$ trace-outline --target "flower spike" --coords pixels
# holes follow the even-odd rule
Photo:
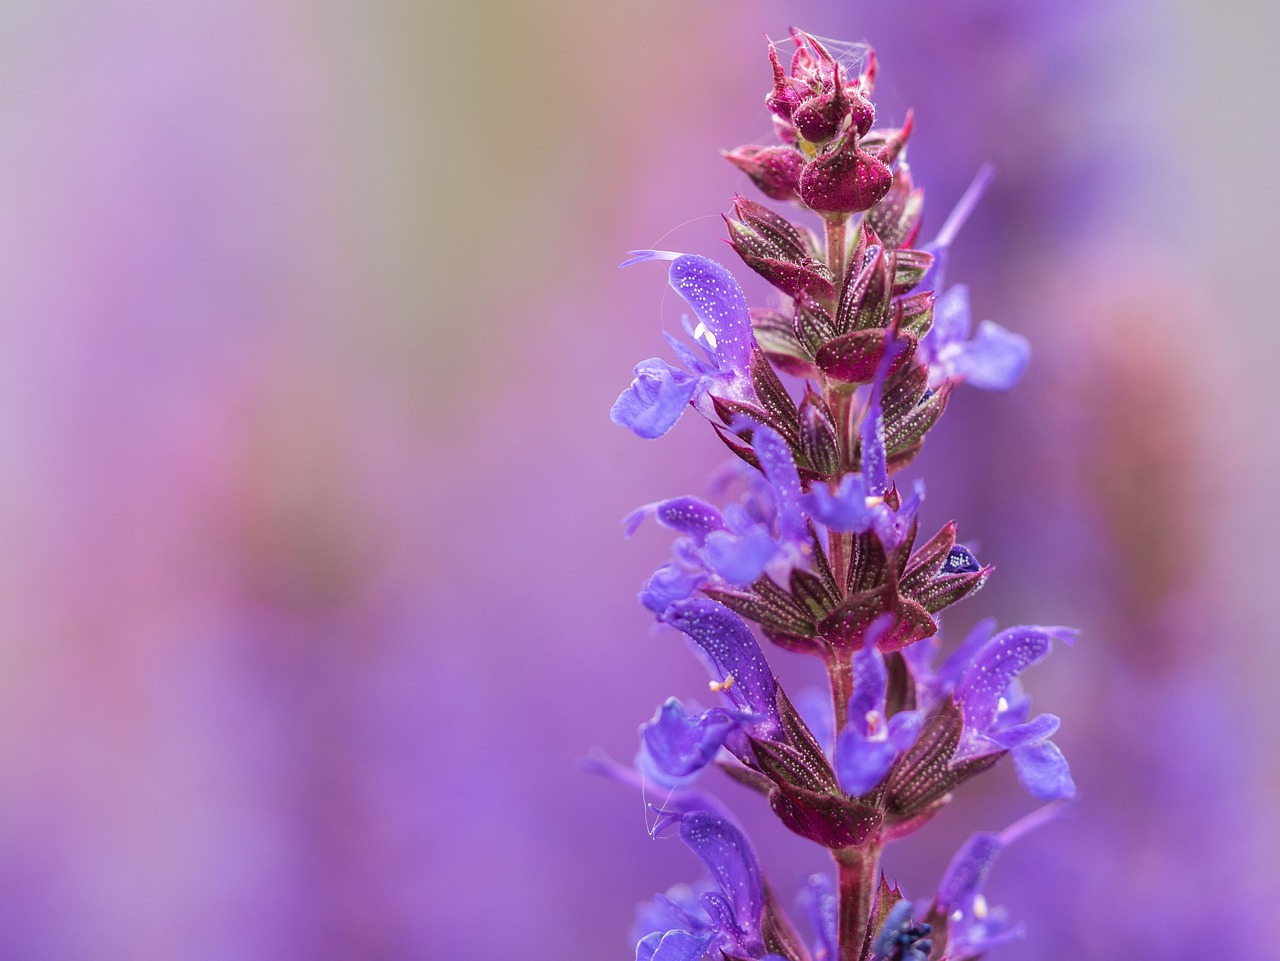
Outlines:
[[[924,481],[902,479],[960,383],[1000,392],[1017,384],[1030,358],[1027,340],[987,320],[974,326],[967,287],[942,285],[950,249],[993,175],[984,165],[931,243],[917,247],[925,197],[905,159],[915,115],[908,110],[898,126],[879,125],[872,98],[879,65],[872,50],[859,70],[847,47],[792,29],[789,59],[768,39],[766,104],[779,140],[722,152],[775,206],[736,196],[725,220],[729,244],[745,265],[774,288],[769,307],[752,310],[731,270],[698,254],[638,249],[621,266],[661,261],[686,308],[682,336],[665,336],[676,361],[643,360],[610,412],[614,421],[647,439],[664,435],[692,405],[735,457],[712,501],[688,494],[646,504],[623,519],[628,537],[649,519],[675,533],[670,555],[645,582],[639,598],[660,622],[681,632],[709,672],[710,708],[670,696],[641,727],[634,771],[600,761],[594,768],[630,785],[657,785],[667,792],[650,833],[676,832],[707,869],[702,883],[676,886],[641,908],[634,931],[637,961],[970,961],[1022,934],[981,893],[996,857],[1017,837],[1055,817],[1077,790],[1067,761],[1052,740],[1062,723],[1054,714],[1034,714],[1020,676],[1076,633],[1064,627],[1018,626],[999,631],[986,619],[955,645],[941,640],[941,613],[980,589],[995,569],[951,521],[931,536],[920,530]],[[880,850],[923,829],[963,784],[1007,756],[1027,793],[1052,803],[1000,833],[975,833],[953,858],[932,901],[912,902],[879,869]],[[776,902],[747,838],[726,811],[689,785],[712,765],[760,795],[787,830],[832,852],[834,873],[811,876],[802,897],[815,940],[806,945]],[[828,689],[789,697],[771,667],[760,640],[821,660]],[[822,237],[777,205],[798,205],[821,224]]]

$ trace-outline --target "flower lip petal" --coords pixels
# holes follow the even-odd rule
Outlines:
[[[695,573],[684,570],[672,563],[667,563],[658,568],[650,577],[639,595],[639,599],[644,607],[660,616],[675,602],[689,598],[704,580],[704,575],[700,572]]]
[[[726,737],[751,716],[721,708],[713,708],[700,714],[688,715],[678,698],[670,698],[660,706],[653,719],[641,726],[641,736],[648,762],[647,771],[666,787],[677,787],[710,764],[720,749]]]
[[[1060,725],[1060,719],[1054,714],[1042,714],[1030,721],[1001,729],[992,729],[985,734],[988,739],[1005,749],[1010,749],[1044,740],[1055,734]]]
[[[1017,775],[1024,788],[1034,797],[1041,800],[1050,801],[1075,797],[1076,789],[1066,760],[1062,753],[1052,741],[1042,740],[1016,747],[1011,751]]]
[[[890,741],[868,739],[852,722],[842,731],[837,740],[834,762],[835,770],[841,787],[851,796],[860,796],[871,790],[882,781],[898,756],[898,750]]]
[[[945,873],[937,894],[937,903],[946,914],[955,909],[965,909],[980,891],[994,863],[1004,846],[998,835],[986,832],[979,832],[971,836],[952,859]]]
[[[804,496],[803,503],[812,517],[833,531],[863,533],[871,528],[873,513],[867,502],[867,490],[862,474],[846,474],[840,480],[834,492],[822,484],[816,484],[811,491]]]
[[[703,555],[709,568],[735,586],[745,586],[755,581],[763,572],[777,550],[777,544],[764,524],[753,524],[740,534],[734,534],[727,531],[714,531],[708,536]]]
[[[994,391],[1008,391],[1018,383],[1029,361],[1031,352],[1029,341],[1021,335],[1012,332],[991,321],[981,321],[975,335],[954,360],[954,373],[976,388]]]
[[[667,364],[658,358],[652,358],[635,366],[633,384],[621,393],[611,409],[610,415],[612,422],[630,429],[642,438],[655,439],[665,434],[672,428],[694,396],[698,385],[696,378]]]
[[[663,933],[655,932],[640,940],[636,949],[636,961],[698,961],[705,955],[714,937],[710,934],[698,936],[683,930],[676,929]]]

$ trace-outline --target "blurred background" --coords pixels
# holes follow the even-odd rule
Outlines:
[[[1031,337],[1037,353],[1013,396],[962,391],[909,476],[928,477],[927,526],[953,518],[998,570],[989,587],[949,617],[952,638],[978,618],[1081,625],[1082,640],[1027,676],[1040,708],[1058,713],[1082,798],[1071,814],[1008,851],[986,893],[1028,924],[1028,938],[1000,958],[1199,959],[1246,940],[1261,957],[1280,877],[1274,594],[1277,462],[1271,395],[1279,328],[1261,291],[1276,268],[1275,6],[1090,0],[1069,4],[718,0],[597,3],[57,1],[0,4],[0,955],[7,959],[584,959],[634,956],[627,934],[636,903],[701,870],[679,842],[649,840],[641,798],[576,766],[594,748],[626,761],[659,700],[703,692],[706,677],[674,636],[655,633],[633,595],[668,548],[657,530],[623,543],[619,519],[638,503],[703,490],[723,454],[705,426],[691,417],[651,444],[608,423],[609,404],[681,314],[658,269],[614,270],[628,249],[654,245],[730,259],[718,215],[751,186],[716,152],[769,137],[764,37],[795,24],[825,37],[871,41],[880,52],[879,117],[890,124],[917,109],[910,161],[928,193],[927,237],[985,160],[998,178],[956,245],[950,279],[971,284],[976,312]],[[910,895],[925,897],[968,832],[1000,829],[1033,806],[1004,769],[985,776],[887,862]],[[824,859],[777,825],[754,796],[711,779],[746,824],[784,901]],[[777,654],[789,686],[817,680],[811,665]]]

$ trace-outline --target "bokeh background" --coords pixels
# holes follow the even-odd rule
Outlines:
[[[718,216],[748,184],[716,151],[769,136],[763,37],[795,24],[827,37],[872,41],[881,53],[880,116],[891,123],[916,107],[911,157],[935,227],[984,160],[998,179],[956,246],[951,277],[971,284],[976,310],[1033,339],[1034,365],[1012,397],[962,392],[911,474],[928,477],[927,524],[957,518],[998,574],[947,623],[952,636],[978,617],[1081,625],[1085,636],[1028,677],[1041,708],[1059,713],[1082,797],[1071,815],[1008,851],[987,892],[1030,928],[1008,959],[1201,959],[1243,945],[1266,957],[1280,874],[1277,654],[1274,369],[1279,336],[1268,294],[1276,267],[1276,6],[1103,0],[1048,5],[1015,0],[527,2],[53,0],[0,4],[0,955],[7,959],[625,959],[634,904],[700,869],[681,844],[648,839],[642,799],[576,767],[593,748],[629,759],[637,726],[665,696],[703,691],[706,679],[675,637],[655,633],[633,594],[666,549],[660,531],[622,542],[618,519],[641,502],[703,489],[722,452],[691,418],[659,443],[644,443],[607,422],[608,405],[680,315],[658,269],[613,270],[627,249],[657,245],[729,258]],[[1033,806],[1003,770],[986,776],[888,862],[910,894],[925,896],[968,831],[1000,828]],[[785,900],[823,860],[734,786],[724,785]],[[809,665],[778,655],[789,685],[816,679]]]

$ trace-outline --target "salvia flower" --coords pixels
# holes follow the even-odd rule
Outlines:
[[[748,369],[755,342],[745,298],[739,285],[725,267],[702,256],[660,251],[637,251],[623,266],[650,261],[670,260],[669,283],[696,315],[698,325],[686,328],[703,353],[703,358],[672,337],[669,342],[688,372],[679,370],[654,357],[636,366],[633,385],[621,394],[611,410],[612,420],[649,440],[664,435],[675,423],[690,402],[706,416],[714,418],[711,396],[732,400],[755,400]]]
[[[1075,786],[1061,751],[1048,739],[1059,727],[1059,719],[1050,713],[1028,720],[1029,698],[1020,695],[1014,686],[1017,674],[1046,657],[1054,639],[1072,643],[1076,632],[1062,627],[1015,627],[997,634],[977,651],[957,686],[953,696],[965,716],[959,761],[1003,750],[1011,751],[1018,776],[1029,793],[1042,800],[1054,800],[1074,796]]]
[[[643,604],[660,616],[676,601],[691,596],[696,589],[717,585],[736,587],[749,585],[765,574],[784,585],[793,569],[806,567],[812,551],[812,538],[802,513],[800,480],[790,448],[778,434],[765,426],[755,429],[754,452],[762,470],[747,479],[747,491],[742,501],[722,511],[696,497],[686,496],[646,505],[623,519],[629,535],[648,517],[683,535],[673,544],[673,560],[659,567],[639,596]]]
[[[730,705],[690,715],[679,701],[673,698],[662,704],[654,718],[641,727],[642,766],[664,785],[677,786],[706,767],[725,743],[740,756],[749,755],[745,734],[767,739],[776,735],[780,729],[776,681],[755,638],[743,620],[724,606],[703,598],[690,598],[673,603],[664,615],[664,621],[684,633],[693,643],[710,672],[712,693],[720,693]]]
[[[724,816],[709,810],[688,810],[668,813],[657,830],[675,825],[682,841],[699,857],[713,882],[711,888],[698,897],[696,907],[668,902],[673,914],[680,915],[687,926],[652,932],[642,938],[637,946],[636,961],[696,961],[708,955],[717,956],[721,954],[747,959],[773,957],[766,952],[763,928],[766,900],[763,880],[754,851],[740,828]]]
[[[1025,339],[986,321],[973,330],[967,287],[943,283],[949,248],[991,177],[985,167],[931,243],[917,248],[925,198],[903,159],[913,115],[895,127],[877,127],[872,97],[878,64],[869,52],[860,69],[830,52],[841,48],[796,30],[789,64],[769,45],[772,84],[765,99],[781,143],[744,147],[726,154],[771,199],[809,211],[823,235],[762,204],[738,196],[726,223],[734,252],[778,292],[770,307],[753,311],[728,268],[695,254],[640,250],[628,263],[669,261],[669,281],[691,312],[683,327],[694,345],[668,337],[680,367],[655,358],[643,361],[612,409],[612,420],[646,438],[661,437],[692,405],[734,457],[742,493],[722,506],[689,494],[644,505],[625,519],[628,535],[648,518],[676,533],[670,558],[651,575],[639,598],[661,623],[680,633],[709,672],[710,707],[669,697],[642,726],[634,770],[599,761],[593,768],[627,783],[664,789],[656,832],[674,829],[701,860],[709,876],[696,886],[678,886],[641,908],[635,931],[637,961],[968,961],[1021,933],[986,902],[981,889],[994,859],[1013,838],[1046,819],[1076,790],[1067,761],[1052,740],[1061,722],[1052,714],[1033,715],[1020,675],[1076,632],[1063,627],[1017,626],[998,632],[990,619],[945,648],[939,631],[942,612],[976,592],[993,572],[949,523],[926,539],[920,531],[923,480],[901,480],[960,383],[1006,391],[1020,379],[1030,354]],[[1054,803],[1003,832],[976,834],[953,859],[933,900],[913,904],[878,867],[884,845],[919,833],[965,783],[1008,756],[1030,795]],[[712,765],[758,795],[787,830],[830,851],[835,871],[811,876],[800,899],[813,935],[806,945],[776,900],[742,831],[722,807],[689,785]],[[770,665],[760,641],[819,658],[830,690],[791,701]]]
[[[915,710],[900,711],[889,717],[887,708],[888,674],[884,657],[877,648],[877,642],[886,625],[883,619],[867,633],[866,647],[853,655],[852,673],[854,684],[848,710],[848,721],[836,742],[834,762],[841,785],[851,796],[868,793],[883,780],[895,762],[915,743],[924,720],[922,712]]]
[[[1008,392],[1020,379],[1030,358],[1030,346],[1027,340],[991,321],[983,321],[973,334],[968,287],[956,284],[940,295],[935,303],[932,328],[921,341],[921,349],[930,364],[931,387],[947,381],[965,382],[982,389]],[[993,172],[989,166],[982,169],[949,216],[937,238],[925,247],[935,258],[922,283],[941,289],[950,246],[990,182]]]

